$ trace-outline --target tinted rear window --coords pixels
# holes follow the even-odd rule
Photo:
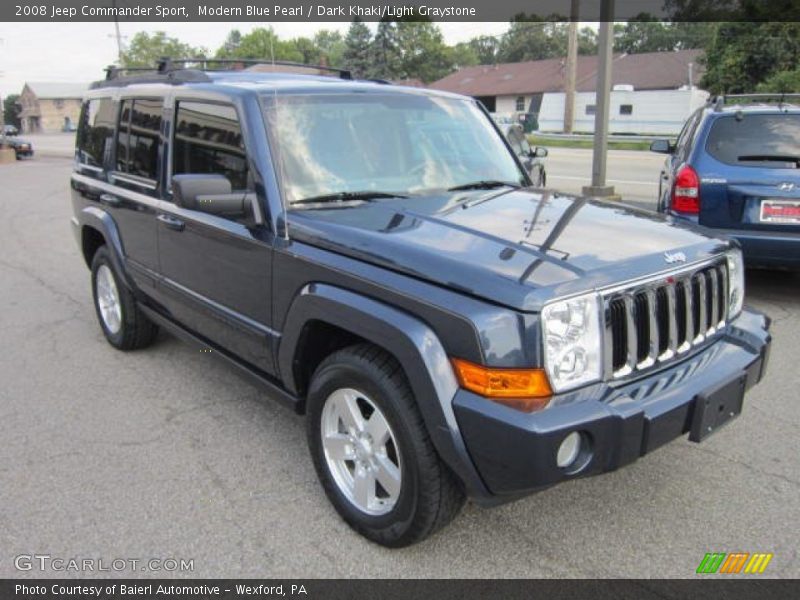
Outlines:
[[[79,126],[77,145],[78,152],[77,156],[79,163],[99,168],[103,168],[105,155],[109,150],[113,137],[116,114],[116,107],[113,100],[108,98],[94,99],[84,103]]]
[[[152,180],[157,178],[158,148],[161,123],[161,101],[150,99],[125,99],[122,104],[117,146],[117,170]]]
[[[800,159],[800,114],[745,114],[739,120],[733,115],[716,119],[709,134],[706,144],[706,151],[719,161],[733,165],[778,168],[796,168]]]

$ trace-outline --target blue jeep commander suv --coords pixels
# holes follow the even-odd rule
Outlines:
[[[615,470],[681,436],[700,443],[743,412],[745,392],[764,377],[770,345],[769,318],[746,307],[742,255],[732,240],[644,211],[536,187],[520,159],[477,99],[435,91],[353,79],[349,71],[288,63],[163,59],[153,69],[128,72],[113,67],[84,97],[70,182],[75,238],[88,268],[99,326],[112,347],[129,352],[152,344],[159,328],[174,333],[245,375],[269,396],[305,416],[310,457],[324,491],[344,521],[369,539],[392,548],[418,542],[452,521],[468,497],[484,507],[504,503],[562,482]],[[262,486],[261,473],[253,473],[253,486]]]
[[[674,145],[666,140],[654,140],[650,150],[668,154],[660,179],[658,210],[676,218],[715,229],[738,240],[748,266],[800,268],[800,102],[800,94],[753,94],[716,97],[689,118]]]

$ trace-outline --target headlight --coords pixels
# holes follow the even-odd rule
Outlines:
[[[732,320],[741,313],[743,306],[745,286],[744,264],[741,250],[735,249],[728,252],[727,257],[729,280],[729,301],[728,320]]]
[[[553,390],[561,392],[600,379],[602,371],[600,316],[600,300],[598,294],[593,293],[571,299],[554,302],[545,306],[542,312],[545,358],[545,365]]]

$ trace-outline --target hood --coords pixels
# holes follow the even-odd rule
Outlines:
[[[600,288],[678,267],[683,263],[668,263],[666,253],[682,253],[688,263],[705,259],[726,249],[729,243],[700,228],[687,226],[653,213],[617,203],[595,201],[536,189],[522,189],[513,191],[418,197],[362,203],[356,206],[289,211],[290,238],[319,246],[520,310],[538,311],[549,298]]]

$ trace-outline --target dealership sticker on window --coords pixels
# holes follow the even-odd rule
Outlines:
[[[800,224],[800,200],[792,201],[764,200],[761,204],[760,221],[763,222],[793,224]]]

